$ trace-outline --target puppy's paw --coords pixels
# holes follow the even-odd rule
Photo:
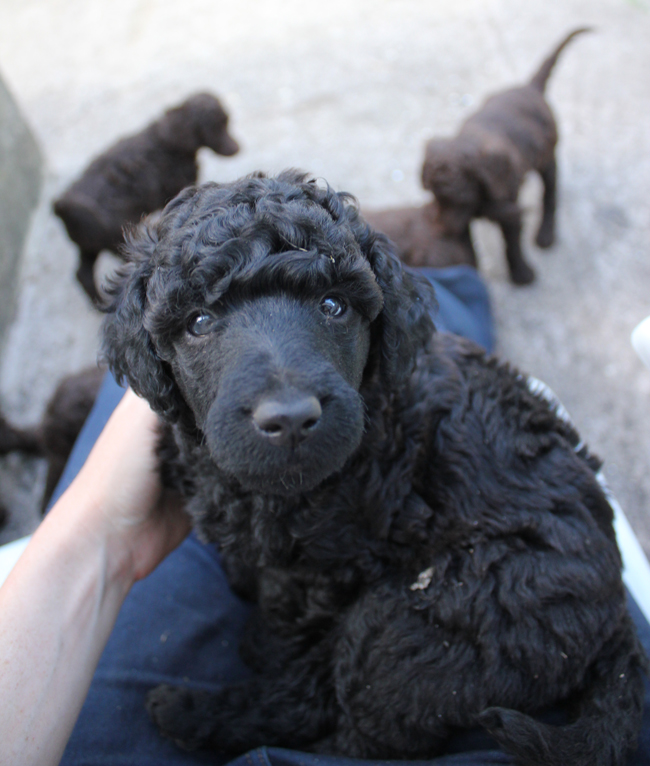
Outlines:
[[[493,734],[502,729],[504,725],[504,720],[503,716],[513,712],[507,709],[496,707],[492,707],[483,711],[478,717],[479,723],[489,732]]]
[[[171,686],[162,684],[147,694],[146,709],[163,736],[171,739],[180,747],[186,750],[194,750],[207,746],[210,742],[213,731],[213,717],[209,712],[209,702],[212,695],[205,691]]]
[[[494,707],[484,710],[478,717],[478,721],[497,741],[504,749],[518,760],[531,766],[555,766],[560,763],[570,763],[562,757],[558,758],[555,749],[561,753],[563,748],[557,747],[562,739],[562,733],[559,727],[550,727],[539,722],[527,715],[514,710],[498,707]]]
[[[550,248],[554,243],[555,238],[554,234],[554,230],[552,226],[541,226],[537,234],[536,239],[536,243],[538,247],[545,249]]]
[[[517,285],[526,285],[532,283],[535,278],[535,274],[532,268],[523,262],[515,268],[511,270],[511,281]]]

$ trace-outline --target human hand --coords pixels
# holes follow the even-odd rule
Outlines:
[[[67,509],[73,508],[85,530],[92,535],[99,535],[106,546],[109,576],[114,575],[135,581],[147,576],[184,538],[190,529],[189,517],[183,512],[181,495],[162,489],[156,452],[159,435],[159,421],[146,402],[129,390],[115,410],[93,448],[78,476],[66,493]]]

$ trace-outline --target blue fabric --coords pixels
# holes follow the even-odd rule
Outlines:
[[[115,766],[179,766],[183,764],[224,763],[208,753],[188,754],[160,736],[148,717],[144,707],[145,694],[160,683],[217,689],[224,684],[245,678],[247,671],[237,653],[239,636],[248,615],[248,607],[230,592],[214,546],[201,544],[193,534],[147,578],[134,586],[124,604],[95,674],[90,690],[62,760],[63,764]]]
[[[643,723],[637,750],[629,759],[627,766],[648,766],[650,762],[650,679],[645,677],[645,694]],[[628,609],[637,629],[638,634],[647,656],[650,658],[650,625],[630,593],[628,591]]]
[[[495,346],[494,326],[487,286],[475,269],[465,265],[441,268],[424,267],[412,270],[426,277],[433,284],[438,302],[438,310],[431,315],[438,330],[444,332],[451,332],[474,341],[491,353]]]
[[[248,673],[237,653],[238,639],[250,609],[230,591],[214,547],[202,544],[192,533],[147,579],[135,585],[125,602],[113,632],[101,658],[88,695],[61,762],[65,766],[189,766],[193,764],[223,764],[225,759],[208,753],[186,753],[160,736],[150,721],[144,707],[145,693],[160,682],[210,688],[241,679]],[[423,269],[436,288],[440,306],[435,318],[438,328],[463,333],[491,351],[493,332],[487,290],[474,270],[457,267],[441,270]],[[75,476],[124,391],[108,375],[72,454],[55,496],[59,495]],[[493,766],[513,763],[482,731],[463,732],[450,742],[447,754],[431,761],[407,763],[435,766]],[[230,766],[348,766],[377,763],[263,747],[230,761]],[[650,689],[648,688],[642,745],[627,766],[650,764]],[[629,607],[646,647],[650,651],[650,627],[633,600]],[[384,761],[385,765],[399,766],[399,761]]]

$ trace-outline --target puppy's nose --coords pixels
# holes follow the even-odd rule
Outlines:
[[[322,410],[319,400],[313,396],[300,396],[289,400],[266,399],[260,402],[252,414],[252,418],[255,424],[264,437],[277,446],[294,446],[304,440],[317,425],[322,414]]]

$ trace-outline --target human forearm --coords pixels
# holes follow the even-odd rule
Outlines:
[[[93,513],[85,513],[73,492],[66,494],[37,531],[0,593],[0,743],[0,763],[20,766],[57,764],[82,705],[96,665],[131,583],[128,573],[113,568],[110,552],[100,530],[92,529]]]
[[[189,522],[177,498],[164,494],[160,483],[156,453],[159,422],[146,403],[128,392],[116,409],[76,479],[40,525],[18,563],[0,590],[0,765],[23,766],[57,764],[82,705],[96,665],[124,599],[134,581],[146,576],[188,534]]]

